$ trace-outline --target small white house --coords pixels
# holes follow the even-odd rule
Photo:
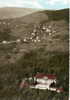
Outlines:
[[[46,26],[42,26],[44,27],[41,29],[46,30]]]
[[[16,42],[20,43],[22,41],[19,39],[17,39]]]
[[[49,32],[49,36],[53,35],[51,34],[53,33]]]
[[[3,40],[5,41],[2,41],[2,44],[7,44],[7,41]]]
[[[55,84],[56,82],[56,76],[55,75],[51,75],[41,74],[37,74],[35,77],[35,78],[38,83],[47,84],[49,85],[54,82]]]
[[[33,33],[31,33],[32,36],[36,36],[35,35],[34,31]]]
[[[37,41],[35,38],[34,42],[36,43]]]
[[[24,38],[24,42],[27,42],[27,40],[28,39]]]
[[[47,27],[46,32],[50,33],[52,31],[48,28]]]

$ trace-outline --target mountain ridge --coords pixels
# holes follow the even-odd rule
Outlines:
[[[24,8],[20,8],[10,7],[3,7],[5,8],[0,8],[0,19],[4,19],[13,18],[24,16],[32,13],[38,11],[37,9]]]

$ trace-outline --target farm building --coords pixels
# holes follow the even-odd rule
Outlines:
[[[55,80],[57,79],[56,75],[49,74],[49,75],[41,73],[36,74],[33,78],[31,77],[30,76],[27,80],[27,78],[23,79],[21,83],[20,84],[20,88],[26,88],[27,87],[37,89],[44,90],[48,90],[58,92],[58,93],[63,92],[63,88],[57,88],[56,85],[57,81]]]

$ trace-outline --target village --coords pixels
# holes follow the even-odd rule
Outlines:
[[[59,27],[54,24],[56,23],[51,22],[53,23],[51,23],[47,25],[46,23],[42,24],[34,25],[32,31],[24,34],[27,34],[22,38],[18,38],[15,40],[8,41],[6,40],[1,41],[0,44],[5,44],[18,43],[24,42],[25,43],[31,43],[29,42],[38,43],[44,41],[48,39],[49,41],[53,41],[51,40],[57,35],[59,35],[55,33],[57,33],[56,28],[57,28]],[[1,22],[0,21],[0,25],[4,25],[8,27],[5,28],[8,28],[10,24],[11,23]],[[18,25],[14,26],[17,27],[17,26]]]

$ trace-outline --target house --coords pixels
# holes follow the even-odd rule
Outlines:
[[[22,41],[19,39],[17,39],[16,42],[19,43]]]
[[[28,41],[26,40],[28,39],[24,38],[24,42]]]
[[[7,44],[7,41],[3,40],[5,41],[2,41],[3,44]]]
[[[51,32],[51,31],[48,27],[46,30],[47,33]]]
[[[46,75],[48,74],[39,73],[38,74],[37,73],[35,77],[34,77],[38,83],[46,83],[50,85],[50,84],[54,82],[55,84],[56,82],[56,75],[52,75],[50,74]]]
[[[27,87],[35,89],[46,90],[54,91],[58,93],[63,92],[63,88],[57,88],[56,85],[57,82],[56,79],[57,78],[56,75],[49,74],[39,73],[37,74],[33,77],[34,78],[30,77],[25,80],[24,78],[20,84],[20,88],[24,88]]]

